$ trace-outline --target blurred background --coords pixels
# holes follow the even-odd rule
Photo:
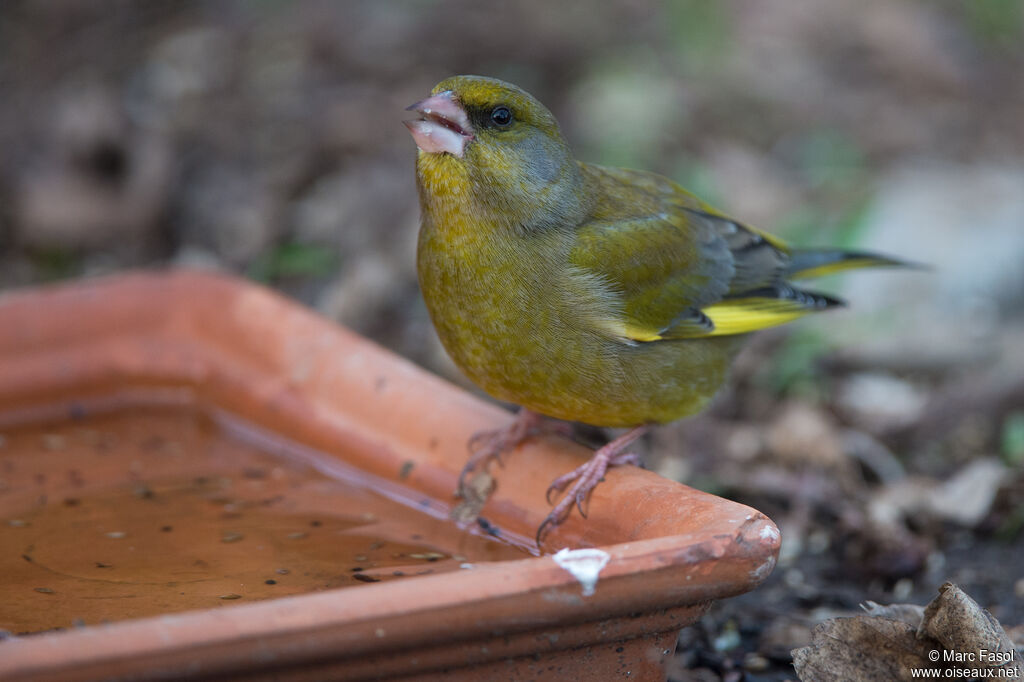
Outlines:
[[[416,286],[414,259],[418,212],[413,175],[414,144],[401,124],[405,107],[452,73],[478,73],[511,80],[534,94],[555,113],[579,159],[647,169],[668,175],[735,217],[804,245],[832,244],[878,250],[932,266],[931,271],[855,273],[820,284],[850,300],[852,308],[756,335],[737,363],[733,381],[708,413],[658,430],[645,445],[648,466],[680,481],[757,506],[779,523],[785,540],[780,565],[764,588],[716,606],[699,626],[686,630],[672,679],[781,679],[791,675],[789,649],[806,643],[814,622],[855,611],[862,601],[927,603],[944,580],[954,579],[1010,629],[1024,622],[1024,195],[1024,5],[1018,0],[789,0],[550,2],[481,3],[467,0],[313,2],[235,1],[161,3],[6,0],[0,11],[0,290],[135,268],[177,266],[223,270],[266,283],[464,386],[436,340]]]

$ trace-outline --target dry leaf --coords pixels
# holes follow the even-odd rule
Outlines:
[[[911,680],[911,669],[929,667],[927,655],[934,648],[934,644],[916,638],[916,628],[902,621],[872,616],[857,616],[829,620],[819,624],[813,629],[811,646],[793,650],[794,668],[802,682],[832,682],[836,680],[855,682],[881,680]]]
[[[925,608],[907,604],[884,606],[869,601],[864,607],[869,615],[827,620],[813,628],[811,646],[793,650],[794,666],[801,681],[850,680],[854,682],[881,679],[904,680],[915,679],[912,671],[936,671],[942,676],[930,679],[962,679],[986,675],[968,673],[973,670],[1004,668],[997,676],[1008,679],[1019,679],[1022,675],[1020,657],[998,621],[955,585],[946,582],[940,589],[940,594]]]
[[[924,607],[913,604],[904,604],[882,605],[876,603],[872,601],[868,601],[861,606],[869,616],[886,618],[903,622],[909,624],[915,628],[919,628],[922,622],[924,615]]]
[[[919,638],[933,638],[954,655],[946,660],[958,661],[964,668],[1004,668],[1016,671],[1015,675],[1007,673],[1003,677],[1020,678],[1024,672],[1013,644],[997,620],[957,586],[947,582],[940,587],[940,595],[925,608],[923,620],[918,634]]]

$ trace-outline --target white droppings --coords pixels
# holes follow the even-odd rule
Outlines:
[[[461,563],[459,567],[461,568],[459,569],[471,569],[475,568],[474,564],[470,563]]]
[[[776,526],[769,524],[765,524],[761,529],[759,535],[761,539],[774,542],[780,540],[780,533]]]
[[[553,560],[562,568],[570,573],[582,586],[582,596],[590,596],[594,594],[599,575],[610,559],[610,555],[605,551],[594,548],[572,550],[564,548],[552,556]]]

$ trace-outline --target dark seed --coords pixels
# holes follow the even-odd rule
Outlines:
[[[380,578],[362,573],[357,573],[353,575],[353,578],[362,582],[372,583],[381,581]]]

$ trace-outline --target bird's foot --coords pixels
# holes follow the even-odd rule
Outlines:
[[[458,477],[457,496],[465,498],[468,491],[467,482],[469,475],[478,469],[485,470],[492,460],[503,466],[501,456],[514,449],[530,437],[546,432],[553,432],[568,436],[571,435],[571,426],[564,422],[552,421],[523,407],[518,413],[514,422],[505,427],[495,430],[478,432],[470,438],[468,445],[471,454]]]
[[[565,521],[575,503],[584,519],[586,515],[583,504],[591,492],[603,478],[608,468],[628,464],[635,465],[639,463],[639,456],[626,450],[632,443],[646,433],[649,427],[645,425],[631,430],[597,450],[589,460],[571,472],[559,477],[552,482],[546,494],[549,503],[554,492],[567,492],[540,525],[536,537],[538,547],[545,534]]]

